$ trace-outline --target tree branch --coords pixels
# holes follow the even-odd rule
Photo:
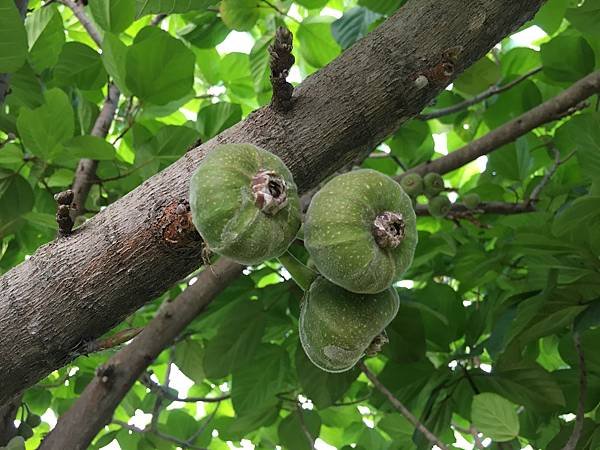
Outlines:
[[[88,385],[80,396],[66,413],[61,416],[55,428],[46,436],[39,449],[85,449],[103,426],[110,422],[114,410],[135,382],[160,353],[165,348],[170,345],[186,326],[232,281],[242,273],[243,266],[221,257],[212,267],[201,272],[196,282],[181,293],[175,300],[165,302],[155,317],[132,342],[110,358],[108,362],[97,370],[96,376]]]
[[[97,45],[100,49],[102,46],[102,37],[100,33],[96,28],[92,22],[85,13],[83,4],[72,0],[56,0],[60,3],[72,10],[73,13],[77,18],[92,39]]]
[[[157,395],[172,401],[194,403],[198,402],[211,403],[217,403],[230,398],[230,394],[226,394],[218,397],[180,397],[170,391],[164,386],[157,383],[152,380],[149,373],[146,373],[140,377],[139,381],[152,392]]]
[[[438,118],[447,115],[455,113],[485,100],[488,98],[506,91],[517,85],[528,78],[536,74],[542,70],[542,67],[538,67],[524,74],[512,81],[502,86],[495,85],[475,96],[462,102],[456,104],[449,107],[437,110],[430,113],[417,115],[417,118],[421,120],[428,120]]]
[[[418,173],[423,175],[429,172],[436,172],[440,174],[445,174],[461,167],[468,163],[501,147],[506,144],[514,141],[542,124],[553,121],[566,111],[571,111],[583,101],[600,91],[600,71],[596,71],[581,79],[553,98],[547,101],[463,147],[445,156],[418,166],[409,170],[396,178],[399,179],[407,173]]]
[[[452,208],[449,214],[479,214],[483,213],[509,215],[535,211],[533,204],[519,203],[493,202],[482,202],[474,209],[469,209],[461,203],[456,203],[452,205]],[[415,206],[415,211],[418,216],[425,216],[430,215],[427,205],[419,204]]]
[[[585,409],[585,403],[587,392],[587,373],[583,348],[582,347],[580,334],[574,330],[573,335],[574,345],[578,355],[580,375],[580,382],[579,384],[580,392],[575,423],[572,433],[563,450],[575,450],[583,428]]]
[[[437,445],[442,450],[449,450],[447,446],[436,436],[421,423],[410,411],[405,405],[401,402],[384,386],[373,372],[365,365],[364,361],[360,361],[358,365],[361,370],[373,384],[384,396],[392,405],[397,410],[418,430],[421,432],[432,445]]]
[[[211,140],[188,152],[179,160],[94,216],[69,236],[43,246],[27,260],[0,277],[0,379],[0,402],[68,363],[81,342],[87,342],[104,334],[142,305],[157,296],[198,267],[202,244],[186,216],[178,213],[188,194],[190,177],[204,156],[218,144],[248,141],[280,156],[292,173],[301,194],[358,157],[367,154],[405,121],[414,116],[463,70],[484,55],[499,41],[533,16],[544,0],[499,0],[484,3],[444,0],[443,8],[437,0],[421,0],[407,3],[374,30],[322,69],[310,76],[294,89],[294,107],[284,115],[268,107],[262,108]],[[458,46],[462,48],[449,76],[434,78],[437,69],[446,65],[447,50]],[[426,72],[432,79],[422,89],[414,89],[415,78]],[[486,15],[485,26],[473,26],[469,17]],[[445,33],[432,33],[443,21]]]

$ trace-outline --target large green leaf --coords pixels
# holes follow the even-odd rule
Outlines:
[[[367,8],[377,13],[386,15],[390,15],[407,0],[359,0],[358,4]]]
[[[26,213],[32,209],[34,200],[32,189],[27,180],[17,173],[0,168],[0,238],[4,237],[6,228],[11,221]]]
[[[257,409],[262,409],[276,404],[279,400],[275,394],[283,392],[290,367],[289,354],[281,347],[270,344],[262,344],[257,350],[253,358],[245,364],[233,369],[231,385],[231,395],[234,409],[239,417],[251,413]]]
[[[315,411],[307,410],[297,410],[291,412],[288,416],[283,419],[279,425],[278,430],[278,434],[280,442],[286,449],[293,450],[312,450],[313,446],[309,439],[308,432],[313,442],[319,435],[321,424],[321,420],[319,416]]]
[[[228,35],[231,32],[223,22],[220,17],[212,12],[208,12],[195,15],[191,20],[189,24],[178,32],[180,36],[198,48],[214,48],[224,40]]]
[[[105,33],[102,48],[102,61],[106,70],[117,86],[124,94],[129,95],[130,93],[126,83],[126,64],[127,46],[114,34],[108,32]]]
[[[196,10],[203,10],[216,3],[214,0],[136,0],[136,12],[135,19],[139,18],[145,15],[154,14],[170,14],[183,13]]]
[[[533,22],[540,26],[547,34],[552,35],[560,27],[569,3],[569,0],[548,0],[540,9],[536,15]]]
[[[589,44],[583,37],[566,35],[561,34],[547,43],[543,44],[540,48],[544,74],[550,79],[556,82],[573,82],[581,78],[591,72],[594,68],[594,52],[592,48]]]
[[[126,83],[131,92],[142,100],[152,103],[162,105],[182,97],[189,93],[192,88],[195,58],[193,53],[180,41],[172,37],[166,32],[155,27],[146,27],[137,34],[133,44],[129,49],[126,56]]]
[[[124,31],[132,23],[135,18],[136,10],[136,4],[135,0],[94,0],[89,2],[90,11],[94,19],[99,26],[105,30],[117,33]]]
[[[58,60],[62,48],[65,42],[64,30],[61,16],[57,9],[56,5],[50,5],[43,8],[37,8],[32,14],[28,15],[25,23],[29,48],[29,60],[32,67],[38,72],[53,66]]]
[[[475,95],[495,84],[500,80],[500,69],[498,65],[493,62],[490,58],[484,57],[471,66],[455,80],[455,86],[458,90],[467,94]]]
[[[79,88],[86,90],[97,89],[103,86],[107,80],[107,74],[102,63],[101,56],[97,52],[87,45],[77,42],[68,42],[63,47],[57,63],[54,69],[54,77],[56,82],[61,86],[65,86],[74,85]]]
[[[232,370],[242,367],[247,364],[253,359],[265,329],[266,317],[258,303],[244,300],[236,303],[237,307],[234,312],[226,317],[220,325],[217,335],[209,341],[206,347],[204,357],[204,366],[207,377],[214,378],[221,378],[229,374]]]
[[[0,73],[14,72],[20,68],[25,61],[27,54],[27,36],[23,21],[17,9],[13,0],[0,0]]]
[[[74,129],[74,113],[67,95],[61,90],[56,87],[45,92],[45,104],[36,109],[22,108],[17,121],[17,125],[21,139],[30,152],[45,159],[49,159],[53,157],[59,145],[73,137]]]
[[[201,109],[198,114],[196,124],[202,140],[205,141],[217,135],[241,120],[241,105],[224,102],[214,103]]]
[[[174,362],[177,366],[185,375],[196,383],[200,383],[204,380],[205,376],[203,365],[203,358],[204,348],[199,341],[187,339],[178,344],[175,348]]]
[[[347,10],[342,17],[331,24],[331,31],[334,38],[343,49],[350,47],[354,42],[363,37],[368,33],[370,25],[382,16],[373,12],[366,8],[357,7]]]
[[[483,434],[495,441],[502,442],[512,440],[518,436],[520,427],[519,420],[516,410],[516,406],[504,398],[494,393],[483,393],[473,397],[471,412],[472,420],[473,425]]]
[[[580,224],[584,224],[588,227],[597,227],[600,223],[600,197],[596,196],[585,196],[577,199],[567,208],[560,212],[556,217],[552,225],[552,231],[554,235],[561,236],[577,228]]]
[[[95,136],[86,135],[84,136],[78,136],[66,141],[63,145],[66,152],[66,157],[74,158],[78,159],[83,158],[87,158],[97,160],[111,160],[115,158],[115,151],[114,147],[103,139]]]
[[[333,404],[342,397],[359,374],[359,370],[355,369],[341,373],[332,373],[326,372],[318,368],[310,361],[300,346],[296,349],[295,356],[295,362],[298,379],[304,395],[308,397],[320,409],[325,408]]]
[[[303,20],[298,29],[296,36],[300,44],[300,51],[302,55],[309,64],[316,68],[322,67],[326,65],[340,53],[340,48],[333,38],[331,31],[331,24],[333,18],[325,16],[307,18]]]
[[[377,424],[378,429],[382,430],[390,436],[395,444],[400,448],[408,450],[414,448],[414,444],[412,438],[414,431],[414,427],[404,416],[399,413],[391,413],[385,415]]]
[[[579,163],[582,173],[590,180],[600,179],[600,128],[598,125],[600,122],[600,113],[589,113],[576,116],[562,125],[556,132],[554,141],[560,150],[562,155],[566,156],[572,151],[576,151],[577,159]]]
[[[598,1],[588,0],[582,3],[576,8],[570,8],[567,10],[566,17],[569,22],[577,29],[583,33],[597,39],[600,38],[600,30],[598,26],[600,22],[600,4]]]
[[[251,29],[259,18],[259,5],[258,0],[222,0],[220,6],[220,12],[223,21],[229,28],[240,31],[247,31]]]

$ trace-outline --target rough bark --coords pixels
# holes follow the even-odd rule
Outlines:
[[[200,265],[199,243],[177,233],[177,204],[186,198],[189,178],[203,156],[217,144],[229,142],[251,142],[280,156],[291,170],[302,193],[361,154],[365,154],[431,101],[455,76],[484,55],[490,48],[533,16],[544,0],[480,0],[476,2],[457,0],[422,0],[408,3],[393,16],[327,66],[307,79],[294,90],[294,107],[284,115],[267,107],[253,112],[247,119],[202,145],[107,208],[69,236],[43,246],[29,259],[0,278],[0,377],[3,381],[0,391],[0,402],[71,360],[81,344],[102,334],[138,308]]]
[[[233,280],[242,274],[243,266],[223,258],[215,264],[201,273],[196,283],[190,286],[174,300],[164,304],[157,315],[130,344],[111,357],[107,363],[97,369],[96,375],[70,409],[62,415],[55,428],[44,440],[39,448],[41,450],[62,449],[85,450],[99,430],[110,422],[115,409],[135,382],[152,362],[208,304],[219,293]]]
[[[484,136],[443,157],[420,165],[407,171],[398,177],[399,180],[405,173],[418,173],[423,175],[429,172],[435,172],[443,174],[453,171],[478,158],[500,148],[504,145],[513,141],[541,125],[558,119],[569,113],[570,110],[575,111],[579,104],[600,91],[600,71],[596,71],[581,79],[556,96],[490,132]]]

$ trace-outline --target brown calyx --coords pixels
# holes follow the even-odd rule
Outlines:
[[[378,246],[382,248],[395,248],[402,242],[405,236],[405,223],[402,214],[387,211],[378,215],[373,222],[373,235]]]
[[[255,205],[264,213],[268,215],[273,215],[282,209],[287,205],[287,188],[285,180],[275,172],[261,169],[252,179],[251,186],[255,201]]]

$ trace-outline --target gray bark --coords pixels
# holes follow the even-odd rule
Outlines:
[[[544,0],[482,0],[467,2],[460,0],[420,0],[409,2],[393,16],[327,66],[304,81],[294,92],[292,109],[284,115],[267,107],[254,112],[245,120],[192,151],[90,220],[72,234],[43,246],[29,259],[0,278],[0,380],[0,403],[72,359],[81,344],[104,333],[138,308],[200,265],[199,244],[190,235],[177,236],[176,204],[187,196],[189,178],[203,156],[217,144],[229,142],[251,142],[281,156],[294,175],[300,190],[305,191],[336,170],[361,155],[365,154],[408,119],[414,116],[463,70],[488,52],[490,48],[533,16]],[[421,76],[427,77],[427,85],[418,90],[414,81]]]

